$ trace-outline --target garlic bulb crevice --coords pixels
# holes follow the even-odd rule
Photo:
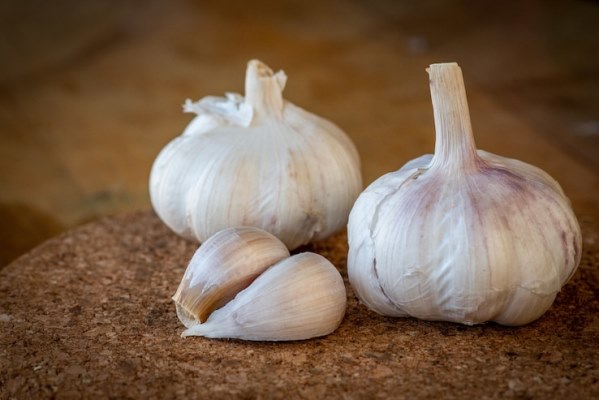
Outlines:
[[[223,230],[208,239],[193,256],[176,293],[173,297],[179,319],[187,329],[183,332],[182,336],[202,336],[214,338],[234,338],[271,341],[298,340],[326,335],[334,331],[342,321],[346,307],[346,292],[342,277],[334,266],[322,256],[312,253],[302,253],[291,256],[285,245],[274,236],[260,229],[251,227],[237,227]]]
[[[154,163],[150,177],[150,196],[153,207],[160,218],[177,234],[201,242],[220,230],[235,226],[255,226],[270,232],[279,238],[291,249],[332,235],[345,227],[350,209],[362,188],[359,156],[349,137],[333,123],[297,107],[282,97],[287,76],[281,71],[276,73],[257,60],[249,61],[246,73],[246,97],[229,93],[225,98],[207,97],[193,103],[189,100],[184,107],[185,111],[198,113],[182,135],[170,142],[160,153]]]
[[[360,195],[351,212],[348,227],[349,250],[348,273],[353,289],[364,304],[378,313],[393,316],[412,316],[423,319],[452,321],[467,324],[474,324],[492,321],[507,325],[522,325],[539,318],[551,305],[557,293],[575,271],[580,260],[581,236],[577,220],[559,184],[538,167],[475,149],[461,70],[454,64],[433,64],[429,69],[436,130],[435,154],[423,156],[411,161],[397,171],[384,175],[374,182]]]

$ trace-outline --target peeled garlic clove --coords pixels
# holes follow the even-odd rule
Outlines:
[[[173,299],[177,305],[177,312],[181,321],[189,328],[198,322],[204,322],[213,310],[221,307],[233,298],[240,291],[248,286],[263,272],[272,265],[290,255],[285,245],[272,235],[262,230],[251,227],[237,227],[224,230],[214,235],[202,245],[194,255]]]
[[[349,244],[348,273],[353,289],[364,304],[382,314],[392,316],[410,315],[421,319],[450,321],[471,324],[493,321],[506,325],[522,325],[538,319],[552,304],[557,293],[575,271],[581,256],[581,235],[578,223],[568,201],[558,183],[538,167],[475,149],[461,71],[457,64],[434,64],[429,69],[436,130],[435,156],[424,156],[410,162],[398,171],[383,176],[369,186],[359,197],[351,212],[348,227]]]
[[[281,71],[276,73],[258,60],[248,62],[246,78],[245,97],[228,93],[226,98],[208,97],[195,103],[187,102],[184,110],[198,114],[183,134],[168,144],[160,153],[154,163],[150,177],[150,195],[153,207],[159,216],[176,234],[202,242],[218,231],[233,226],[256,226],[272,233],[279,238],[291,249],[314,240],[325,238],[345,227],[350,209],[362,188],[359,156],[349,137],[333,123],[306,111],[283,99],[282,94],[287,76]]]
[[[327,259],[314,253],[301,253],[279,262],[260,275],[250,286],[242,291],[231,301],[221,308],[213,312],[205,323],[195,325],[184,332],[183,336],[202,336],[214,338],[236,338],[249,340],[277,341],[306,339],[326,335],[334,331],[342,321],[346,307],[346,293],[343,281],[339,273]]]

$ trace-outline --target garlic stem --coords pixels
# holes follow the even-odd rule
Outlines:
[[[466,94],[461,68],[455,63],[431,64],[427,70],[429,74],[430,86],[433,108],[436,134],[435,153],[430,165],[430,169],[437,169],[452,173],[476,169],[480,161],[476,151],[472,130]]]
[[[246,72],[245,91],[245,103],[252,106],[256,114],[269,113],[279,116],[282,116],[283,101],[282,92],[285,85],[286,77],[283,72],[274,73],[267,65],[257,60],[251,60],[248,64]]]

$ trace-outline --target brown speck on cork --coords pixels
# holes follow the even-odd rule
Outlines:
[[[523,193],[528,191],[526,188],[525,178],[522,177],[505,168],[492,166],[487,166],[482,168],[480,171],[487,176],[493,179],[499,179],[515,191]]]

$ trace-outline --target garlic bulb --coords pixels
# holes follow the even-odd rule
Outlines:
[[[370,185],[359,197],[351,212],[348,227],[349,246],[348,273],[354,291],[363,303],[380,314],[392,316],[411,316],[428,320],[446,320],[470,325],[491,321],[506,325],[523,325],[540,317],[551,305],[557,293],[574,273],[581,258],[581,235],[578,223],[569,203],[558,183],[542,170],[520,161],[504,158],[475,148],[461,70],[455,63],[430,65],[429,73],[436,131],[435,153],[412,160],[399,170],[383,176]]]
[[[275,341],[306,339],[326,335],[334,331],[342,321],[346,307],[346,293],[343,279],[334,266],[322,256],[312,253],[301,253],[290,257],[287,247],[273,235],[254,227],[237,227],[223,230],[208,239],[193,256],[174,298],[179,318],[187,329],[182,336],[202,336],[214,338],[233,338]]]
[[[351,207],[362,189],[359,158],[354,145],[344,132],[335,125],[284,100],[281,94],[287,78],[281,70],[275,74],[261,62],[255,60],[248,62],[244,97],[228,93],[226,98],[206,97],[195,103],[185,103],[185,111],[198,114],[183,133],[164,148],[155,160],[150,177],[150,193],[152,204],[160,218],[177,234],[202,242],[218,231],[231,226],[257,226],[279,237],[290,250],[314,240],[325,238],[345,227]]]

